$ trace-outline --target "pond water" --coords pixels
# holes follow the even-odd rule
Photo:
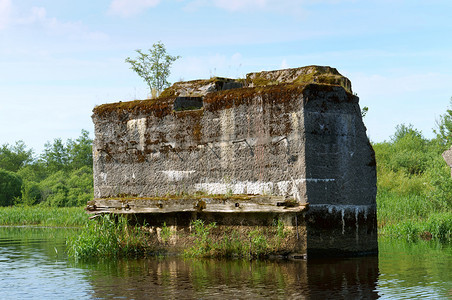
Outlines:
[[[424,241],[413,243],[383,239],[379,240],[379,257],[371,257],[333,260],[285,261],[278,260],[258,261],[232,260],[186,259],[179,257],[170,257],[130,260],[96,261],[77,263],[67,258],[65,251],[65,241],[68,236],[78,233],[73,229],[29,228],[23,227],[0,227],[0,299],[265,299],[452,299],[452,246]]]

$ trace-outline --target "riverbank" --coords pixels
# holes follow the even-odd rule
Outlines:
[[[452,212],[446,208],[438,205],[428,197],[412,193],[404,195],[394,192],[382,190],[378,192],[377,201],[377,211],[379,235],[393,237],[412,241],[418,239],[430,240],[432,239],[446,242],[450,242],[452,237]]]
[[[56,207],[34,206],[13,206],[11,207],[0,207],[0,225],[5,226],[39,226],[62,227],[82,227],[88,224],[89,217],[86,213],[83,207]]]
[[[452,237],[452,212],[436,209],[429,200],[424,197],[413,195],[407,195],[403,196],[395,193],[387,192],[379,192],[377,199],[377,208],[379,235],[381,235],[410,240],[420,239],[450,241]],[[0,226],[40,226],[63,227],[84,227],[88,226],[89,217],[86,213],[83,207],[56,207],[34,206],[14,206],[10,207],[0,207]]]

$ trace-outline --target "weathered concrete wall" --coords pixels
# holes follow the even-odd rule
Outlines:
[[[147,113],[140,111],[115,112],[108,115],[93,115],[96,138],[94,144],[95,178],[95,198],[112,197],[124,194],[144,197],[200,191],[210,194],[271,194],[291,197],[295,196],[305,201],[305,179],[304,147],[301,138],[304,130],[303,115],[303,98],[300,88],[291,92],[287,99],[279,99],[271,90],[253,93],[245,96],[240,103],[234,103],[235,94],[239,89],[229,93],[209,95],[204,98],[204,106],[203,110],[179,111],[172,111],[169,103],[163,116],[153,112]]]
[[[374,152],[368,140],[358,104],[358,98],[348,94],[343,90],[336,90],[332,92],[317,91],[312,96],[309,90],[304,95],[308,99],[304,108],[305,128],[305,147],[306,173],[308,178],[324,178],[324,181],[307,181],[307,198],[310,205],[306,216],[308,229],[308,255],[312,257],[326,254],[345,255],[352,253],[366,254],[376,252],[378,248],[377,239],[376,198],[376,164]]]
[[[108,210],[109,203],[119,203],[123,209],[130,209],[129,205],[141,206],[141,212],[149,212],[171,206],[170,210],[160,212],[188,211],[185,201],[191,206],[204,211],[222,212],[221,201],[225,205],[224,212],[241,212],[247,203],[249,212],[267,211],[263,204],[273,204],[271,211],[289,212],[294,207],[299,207],[298,212],[303,211],[309,202],[309,211],[299,216],[306,219],[306,237],[308,253],[315,255],[333,251],[338,254],[357,253],[373,253],[377,251],[376,228],[376,177],[374,152],[368,140],[356,96],[352,95],[350,81],[330,67],[310,67],[306,68],[249,74],[246,84],[227,79],[179,83],[167,92],[168,98],[101,105],[95,108],[93,118],[95,126],[94,157],[94,171],[95,199],[90,208],[95,212],[102,206]],[[259,195],[263,197],[245,199],[233,195]],[[193,195],[197,193],[205,196],[186,198],[179,195]],[[208,195],[226,194],[218,200]],[[302,82],[306,77],[316,83]],[[156,206],[148,211],[142,206]],[[202,108],[198,105],[201,96]],[[249,87],[235,88],[242,85]]]

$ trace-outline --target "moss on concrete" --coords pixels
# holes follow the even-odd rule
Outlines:
[[[133,113],[152,114],[159,117],[174,113],[173,106],[175,99],[183,93],[190,97],[204,97],[204,103],[208,106],[207,110],[213,110],[224,109],[250,101],[257,95],[264,97],[271,96],[279,102],[286,102],[291,100],[309,85],[311,89],[324,90],[328,90],[327,86],[341,86],[350,94],[352,94],[350,81],[339,73],[335,68],[324,66],[308,66],[306,67],[273,71],[266,71],[248,74],[246,79],[234,79],[219,77],[215,77],[203,80],[195,80],[184,82],[177,82],[162,92],[159,98],[146,100],[137,100],[126,102],[120,102],[101,105],[95,107],[93,111],[95,115],[104,115],[112,113],[116,113],[119,115],[126,113]],[[233,82],[240,83],[246,87],[238,88],[222,90],[222,85]],[[191,111],[187,115],[196,114],[200,113]],[[206,90],[201,89],[209,85],[213,85]],[[318,87],[313,88],[313,85],[318,85]],[[178,117],[183,116],[179,113]]]

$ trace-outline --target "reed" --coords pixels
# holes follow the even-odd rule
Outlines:
[[[83,207],[57,207],[35,206],[13,206],[11,207],[0,207],[0,225],[13,226],[38,226],[61,227],[80,227],[85,225],[88,221],[88,216]]]
[[[432,239],[449,242],[452,236],[452,212],[447,209],[439,207],[432,198],[416,194],[401,195],[401,194],[383,190],[378,192],[377,199],[377,210],[379,233],[380,235],[413,241],[417,239],[423,239],[428,240]]]
[[[87,223],[80,234],[69,238],[67,244],[68,255],[76,260],[80,259],[101,258],[134,257],[143,256],[154,250],[149,241],[149,233],[144,226],[131,226],[125,216],[120,216],[102,215],[97,218]]]
[[[257,227],[247,232],[240,232],[233,230],[224,234],[219,238],[218,234],[213,234],[217,226],[215,222],[208,224],[199,219],[191,222],[193,242],[193,246],[185,249],[184,254],[187,257],[192,257],[239,258],[253,259],[258,258],[265,258],[272,254],[278,253],[281,249],[281,245],[288,234],[284,227],[283,223],[279,220],[270,228],[265,229]]]
[[[433,239],[445,242],[450,242],[452,235],[452,213],[434,213],[425,219],[411,219],[401,220],[400,222],[386,225],[380,229],[380,235],[404,239],[410,241],[414,241],[418,239],[431,240]]]

